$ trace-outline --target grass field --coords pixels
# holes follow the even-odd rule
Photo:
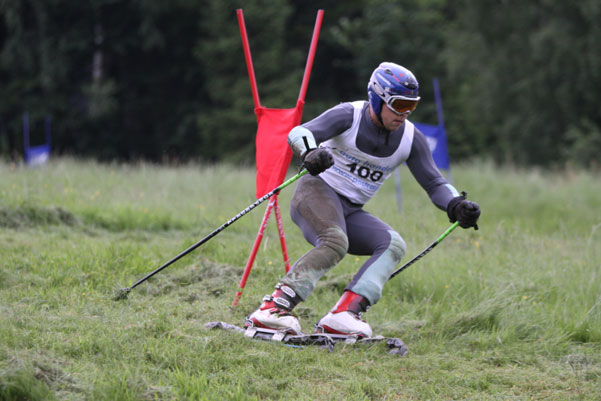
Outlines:
[[[41,168],[28,168],[0,162],[0,400],[319,400],[601,400],[601,176],[590,173],[500,169],[484,162],[454,167],[454,184],[483,207],[479,231],[457,229],[433,251],[387,284],[382,300],[365,315],[377,334],[402,338],[410,349],[406,357],[389,355],[384,344],[369,346],[337,345],[333,353],[314,347],[299,349],[244,338],[238,333],[205,329],[207,322],[224,321],[240,325],[284,272],[277,232],[272,218],[239,307],[230,306],[263,214],[264,205],[248,214],[206,244],[132,291],[127,301],[112,300],[117,289],[128,286],[205,236],[254,201],[254,169],[228,166],[201,166],[107,165],[62,158]],[[403,208],[398,212],[392,179],[366,208],[399,230],[409,247],[404,262],[420,252],[450,225],[444,213],[433,207],[406,169],[402,170]],[[306,331],[328,310],[364,259],[349,255],[321,280],[313,295],[296,309]],[[290,259],[294,260],[310,248],[286,213],[294,184],[280,194]]]

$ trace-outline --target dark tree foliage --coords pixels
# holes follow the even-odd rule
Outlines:
[[[548,0],[536,0],[525,2],[509,0],[478,2],[466,0],[454,3],[449,30],[446,35],[445,63],[447,67],[446,82],[453,100],[449,103],[454,117],[449,123],[453,136],[451,143],[460,156],[476,152],[493,156],[498,160],[524,164],[549,165],[570,161],[589,166],[598,165],[601,140],[601,109],[598,105],[601,92],[596,89],[601,87],[601,30],[598,22],[601,18],[601,3],[587,0],[573,3]]]
[[[0,154],[14,159],[22,157],[22,115],[30,113],[32,144],[43,139],[43,116],[52,116],[53,152],[91,157],[102,160],[207,161],[253,161],[256,124],[253,103],[235,11],[243,6],[261,102],[266,107],[289,108],[296,104],[318,8],[326,10],[306,100],[304,121],[340,102],[366,98],[367,78],[380,61],[394,61],[411,69],[420,80],[422,101],[411,120],[432,123],[437,121],[431,80],[437,76],[441,85],[451,157],[453,161],[476,157],[524,165],[558,166],[570,163],[599,167],[601,147],[601,23],[601,3],[597,0],[582,0],[578,2],[497,0],[372,0],[324,1],[254,0],[244,4],[231,0],[0,0]]]

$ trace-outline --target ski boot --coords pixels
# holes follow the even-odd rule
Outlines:
[[[297,317],[291,311],[301,300],[292,288],[286,285],[279,283],[272,295],[266,295],[261,306],[246,318],[245,327],[257,327],[286,332],[294,335],[298,335],[302,333],[301,325]]]
[[[321,333],[354,336],[364,338],[368,338],[372,336],[372,330],[369,324],[361,318],[361,313],[367,311],[370,305],[368,300],[362,296],[346,289],[343,294],[332,310],[322,318],[315,325],[315,333]]]

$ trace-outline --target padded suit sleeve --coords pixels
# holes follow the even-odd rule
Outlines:
[[[354,109],[351,103],[342,103],[329,109],[317,117],[301,125],[312,132],[318,144],[342,133],[351,127],[353,122]]]
[[[291,148],[296,156],[302,160],[308,151],[317,147],[315,139],[312,132],[305,128],[301,126],[295,126],[290,132],[288,136],[288,143]]]
[[[354,109],[350,103],[342,103],[327,110],[317,117],[299,126],[293,128],[290,132],[288,138],[288,142],[296,156],[302,158],[307,150],[314,149],[318,144],[342,133],[352,126]]]
[[[455,197],[459,196],[458,191],[445,179],[436,166],[424,134],[416,128],[414,133],[414,137],[410,156],[407,160],[407,166],[420,185],[427,193],[433,203],[441,210],[446,211],[448,203]]]

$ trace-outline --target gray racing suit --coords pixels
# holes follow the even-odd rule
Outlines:
[[[373,196],[397,166],[404,162],[437,207],[445,211],[450,200],[459,195],[456,189],[448,183],[436,167],[424,135],[408,120],[396,130],[392,132],[379,127],[370,119],[368,102],[359,101],[337,105],[309,122],[296,127],[290,132],[288,141],[297,156],[302,157],[306,151],[317,146],[328,147],[334,158],[334,165],[318,176],[304,175],[299,181],[291,201],[290,212],[292,218],[302,231],[304,236],[314,247],[297,260],[281,282],[293,288],[301,299],[305,300],[314,289],[318,280],[348,253],[355,255],[370,255],[369,259],[363,264],[346,289],[363,296],[373,305],[380,299],[383,287],[405,253],[406,246],[401,236],[387,224],[363,209],[363,205]]]

